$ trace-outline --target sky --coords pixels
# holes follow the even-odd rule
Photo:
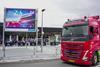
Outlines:
[[[100,0],[0,0],[0,21],[3,22],[4,16],[3,18],[4,12],[4,8],[29,8],[38,9],[38,25],[40,28],[41,24],[41,16],[42,12],[41,11],[42,9],[46,9],[43,14],[43,26],[46,27],[62,27],[64,23],[67,19],[70,19],[83,18],[83,16],[87,16],[100,15]]]

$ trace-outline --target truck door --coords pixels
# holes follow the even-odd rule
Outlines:
[[[98,31],[98,27],[94,26],[96,27],[93,26],[88,27],[90,28],[90,32],[92,37],[92,41],[95,43],[94,46],[96,48],[100,49],[100,36]],[[98,44],[98,45],[97,46],[97,44]]]

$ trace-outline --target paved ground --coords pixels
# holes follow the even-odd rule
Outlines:
[[[2,57],[2,51],[0,51],[1,60],[0,61],[1,65],[0,63],[0,67],[42,67],[40,66],[44,67],[48,67],[46,66],[51,67],[83,67],[85,66],[81,66],[73,64],[66,63],[62,63],[62,61],[58,60],[52,60],[55,59],[59,59],[60,57],[60,50],[58,46],[44,46],[43,48],[43,52],[41,53],[40,49],[41,51],[40,47],[37,47],[34,55],[34,47],[33,46],[31,47],[26,47],[28,48],[24,47],[7,47],[6,50],[6,56],[3,60]],[[100,63],[96,66],[92,66],[93,67],[100,67]],[[6,63],[6,62],[10,62],[11,63]],[[88,66],[88,67],[92,67],[90,66]],[[87,67],[86,65],[85,67]],[[47,60],[49,61],[46,61]]]
[[[45,60],[39,60],[37,61],[32,61],[22,62],[18,62],[8,63],[4,63],[0,64],[0,67],[100,67],[100,65],[94,66],[88,66],[78,65],[70,63],[65,63],[60,60],[51,60],[45,61],[47,60],[43,61]]]
[[[58,46],[44,46],[43,48],[43,52],[41,52],[41,50],[40,46],[35,47],[33,46],[28,46],[27,48],[25,47],[19,47],[13,46],[15,47],[6,47],[6,49],[5,53],[6,57],[2,58],[3,54],[1,49],[0,54],[0,62],[13,62],[23,60],[32,60],[45,59],[55,59],[60,57],[60,49],[58,49]]]

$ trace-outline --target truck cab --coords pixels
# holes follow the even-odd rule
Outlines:
[[[66,61],[64,62],[69,62],[79,64],[89,65],[93,64],[93,65],[97,64],[100,60],[100,19],[99,19],[100,17],[98,16],[92,16],[87,18],[75,20],[68,20],[68,22],[65,22],[64,26],[63,24],[63,28],[61,42],[61,60]]]

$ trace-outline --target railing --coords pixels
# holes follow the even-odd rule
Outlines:
[[[5,61],[6,62],[7,61],[8,62],[13,61],[24,60],[28,60],[41,59],[59,59],[60,57],[60,45],[51,46],[49,45],[45,45],[47,46],[43,46],[43,52],[41,52],[41,47],[39,46],[7,46],[5,49],[5,57],[3,57],[2,45],[1,47],[0,45],[0,62]]]

